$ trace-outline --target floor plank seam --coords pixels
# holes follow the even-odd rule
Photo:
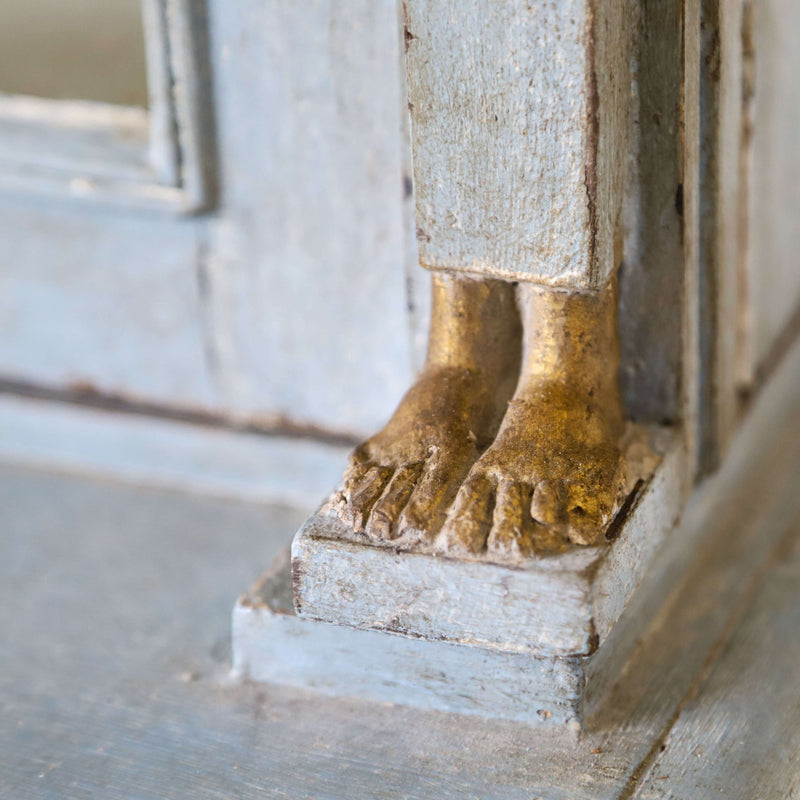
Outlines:
[[[800,535],[800,512],[793,517],[786,530],[767,558],[749,580],[720,634],[710,648],[703,663],[674,712],[667,721],[661,733],[655,740],[653,745],[630,775],[622,791],[618,796],[618,800],[632,800],[661,752],[665,749],[667,739],[686,706],[696,698],[716,662],[723,652],[770,571],[785,559],[795,545],[796,540]]]

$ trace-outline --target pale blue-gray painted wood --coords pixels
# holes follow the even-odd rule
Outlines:
[[[110,210],[88,214],[86,209],[30,197],[0,198],[0,238],[3,242],[4,266],[0,273],[0,375],[53,387],[82,387],[135,400],[147,400],[169,406],[208,408],[219,407],[219,392],[210,372],[204,345],[203,297],[197,278],[198,239],[196,222],[188,221],[176,226],[175,220],[125,214]]]
[[[410,382],[412,358],[406,302],[406,274],[409,255],[404,215],[404,163],[396,6],[389,0],[306,5],[276,0],[265,3],[243,0],[234,4],[215,2],[209,7],[217,110],[223,215],[206,229],[204,266],[221,380],[230,412],[253,419],[286,419],[336,430],[366,433],[383,423]]]
[[[435,557],[427,554],[404,553],[377,546],[352,543],[337,536],[342,524],[334,517],[312,516],[298,533],[291,546],[297,612],[303,617],[410,636],[512,652],[526,652],[548,657],[590,653],[593,645],[590,574],[600,557],[596,547],[570,556],[565,566],[535,563],[525,568]]]
[[[144,31],[143,41],[120,42],[144,50],[127,56],[134,61],[146,61],[148,109],[70,99],[65,86],[57,89],[58,101],[46,97],[50,88],[42,76],[33,82],[42,98],[0,93],[0,191],[55,197],[72,203],[81,202],[121,208],[126,211],[149,210],[162,213],[185,213],[207,207],[213,198],[215,165],[213,115],[206,113],[212,102],[208,70],[207,38],[203,6],[180,0],[143,0],[141,13]],[[64,24],[45,9],[38,9],[40,35],[47,24]],[[69,58],[67,36],[61,43],[61,59]],[[73,50],[86,45],[73,30]],[[85,98],[93,95],[90,84],[87,92],[78,95]]]
[[[311,510],[320,496],[338,477],[346,465],[349,447],[306,438],[248,433],[166,419],[154,419],[141,414],[115,412],[0,394],[0,459],[35,467],[74,472],[132,484],[177,489],[215,497],[224,497],[260,503],[273,502]]]
[[[592,730],[577,738],[574,732],[321,695],[273,685],[229,681],[230,609],[236,596],[279,551],[303,514],[4,468],[0,472],[0,662],[0,796],[81,800],[100,796],[111,799],[311,797],[338,800],[366,797],[456,800],[471,796],[485,800],[609,800],[633,794],[653,749],[656,754],[709,651],[697,633],[716,628],[725,652],[747,651],[754,625],[740,641],[738,625],[725,626],[750,582],[730,568],[743,561],[758,573],[752,554],[765,552],[765,541],[777,541],[800,509],[800,438],[795,410],[800,371],[796,357],[791,375],[779,375],[744,430],[722,472],[694,499],[683,523],[668,543],[678,570],[663,576],[674,594],[668,614],[644,645]],[[737,684],[741,699],[758,704],[765,686],[786,676],[771,670],[793,656],[781,639],[773,639],[773,656],[760,662],[760,679]],[[781,579],[786,593],[758,603],[755,624],[778,625],[796,585]],[[785,798],[791,785],[784,770],[764,770],[760,787],[764,798]],[[735,786],[748,780],[735,753],[719,752],[716,768]],[[703,701],[710,713],[724,714],[728,699],[710,690]],[[690,546],[703,529],[711,537],[709,547]],[[775,584],[767,570],[762,585]]]
[[[636,800],[677,800],[691,797],[760,798],[764,800],[792,800],[800,796],[800,638],[800,517],[793,522],[793,535],[778,553],[752,604],[746,611],[735,637],[706,674],[700,686],[686,705],[635,795]],[[759,687],[756,697],[750,687]]]
[[[552,726],[571,725],[575,731],[583,711],[584,660],[580,658],[537,658],[529,655],[415,639],[374,631],[360,630],[296,617],[292,602],[290,553],[288,546],[257,585],[239,599],[232,615],[233,671],[242,678],[279,685],[311,689],[329,695],[416,706],[426,709]]]
[[[17,285],[3,305],[5,344],[0,363],[4,375],[62,389],[73,380],[85,380],[104,392],[274,424],[285,421],[360,434],[370,432],[388,416],[424,352],[426,277],[416,265],[408,192],[410,167],[404,133],[406,101],[402,92],[403,52],[395,2],[314,5],[307,9],[281,0],[210,2],[191,5],[192,20],[174,33],[174,54],[182,60],[181,85],[198,103],[180,119],[192,185],[222,183],[211,214],[196,223],[162,218],[182,190],[141,182],[142,130],[122,150],[113,126],[97,139],[93,159],[112,148],[116,153],[95,170],[139,176],[127,186],[151,212],[114,203],[119,182],[75,180],[66,197],[62,179],[17,171],[6,173],[0,234],[4,244],[4,280]],[[742,323],[751,332],[749,362],[739,365],[745,374],[768,355],[797,306],[790,212],[796,167],[792,149],[791,55],[782,44],[790,10],[777,2],[759,6],[754,18],[757,56],[754,141],[748,171],[751,188],[749,244],[751,314]],[[671,335],[642,351],[625,346],[625,382],[630,408],[643,419],[675,418],[674,397],[675,353],[658,349]],[[645,276],[635,246],[626,256],[624,330],[630,333],[654,318],[646,298],[674,296],[676,264],[666,255],[657,270],[648,256]],[[629,244],[637,239],[636,226],[645,223],[662,234],[661,219],[669,216],[669,250],[674,255],[678,189],[660,171],[668,144],[638,151],[640,176],[656,196],[630,200],[645,203],[644,220],[632,214]],[[44,164],[80,155],[88,141],[40,129],[41,145],[27,139]],[[134,306],[110,324],[95,319],[107,305],[105,280],[85,279],[100,270]],[[642,89],[673,107],[680,76],[668,64],[656,89],[646,78]],[[155,345],[146,331],[148,303],[180,321]],[[155,80],[162,49],[150,47],[151,87],[161,109],[166,88]],[[166,185],[177,179],[164,148],[151,159]],[[674,42],[645,62],[647,71],[660,71],[652,59],[673,62],[680,48]],[[157,110],[151,122],[158,139],[166,141],[172,117]],[[672,141],[674,124],[656,106],[652,122]],[[122,343],[129,356],[117,363],[109,342]],[[121,245],[111,258],[103,242],[114,235]],[[174,371],[180,386],[164,386],[163,371]],[[137,269],[150,275],[144,288],[131,276]],[[173,11],[188,7],[182,0],[170,0]],[[96,308],[97,313],[73,313],[79,307]],[[640,292],[643,280],[658,290]],[[654,138],[640,118],[642,135]],[[187,38],[187,30],[209,34]],[[184,248],[198,234],[200,244]]]
[[[48,176],[54,182],[60,181],[65,192],[70,193],[69,185],[94,179],[131,183],[153,181],[148,159],[150,137],[148,113],[143,108],[117,106],[83,101],[59,100],[0,94],[0,188],[7,188],[14,175],[21,186],[26,179],[34,193],[39,182]]]
[[[518,0],[470,0],[442,5],[434,0],[408,0],[403,3],[414,160],[417,223],[421,262],[430,267],[581,290],[601,288],[618,267],[614,245],[625,186],[631,88],[629,8],[622,2],[610,0],[597,4],[583,0],[529,3]]]
[[[676,510],[682,506],[690,488],[684,448],[678,437],[664,436],[664,458],[647,481],[615,541],[590,547],[571,546],[566,552],[502,564],[477,555],[471,560],[450,559],[423,547],[411,553],[373,545],[349,529],[336,515],[321,513],[310,516],[291,544],[297,611],[305,618],[513,652],[526,652],[545,657],[590,654],[606,639],[674,525]]]
[[[166,211],[171,199],[148,211],[114,203],[113,192],[103,190],[91,205],[82,201],[103,187],[75,181],[76,198],[19,175],[0,189],[0,240],[4,242],[0,306],[0,375],[60,390],[78,384],[129,400],[212,412],[227,418],[271,425],[291,424],[364,435],[386,420],[420,362],[426,309],[427,277],[418,266],[409,228],[408,162],[403,135],[405,109],[400,80],[401,49],[395,1],[340,4],[208,0],[191,6],[209,34],[207,43],[179,28],[172,42],[187,65],[179,89],[200,101],[179,120],[184,151],[198,156],[182,165],[193,186],[220,177],[213,213],[181,220]],[[410,325],[407,298],[413,295],[415,312]],[[206,45],[206,54],[184,51]]]

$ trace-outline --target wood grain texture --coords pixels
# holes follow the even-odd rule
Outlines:
[[[693,131],[683,127],[684,93],[683,47],[683,4],[678,0],[644,0],[633,4],[635,76],[631,104],[633,122],[628,157],[630,177],[623,209],[625,234],[624,255],[619,272],[619,320],[621,355],[620,383],[629,416],[635,420],[661,423],[686,417],[681,387],[684,374],[682,310],[692,301],[687,292],[684,219],[690,203],[690,174],[683,175],[683,152]]]
[[[397,553],[381,548],[350,544],[330,537],[328,529],[334,519],[313,516],[293,542],[293,571],[297,612],[302,616],[360,628],[382,630],[429,639],[548,656],[588,653],[593,647],[589,582],[584,575],[599,555],[595,550],[576,554],[571,569],[560,570],[556,564],[540,570],[522,570],[496,565],[452,560],[411,553]]]
[[[544,2],[474,0],[446,5],[429,0],[410,0],[404,4],[418,233],[421,262],[427,266],[579,289],[600,287],[615,270],[615,241],[624,181],[630,88],[629,34],[623,0]]]
[[[361,630],[298,618],[293,611],[289,547],[274,561],[268,573],[238,601],[233,613],[233,669],[240,677],[276,685],[311,689],[328,695],[402,704],[483,717],[512,720],[551,727],[578,722],[582,712],[583,658],[537,658],[527,655],[408,638],[382,632]]]
[[[746,611],[734,637],[710,669],[692,697],[683,707],[680,716],[664,743],[663,750],[649,770],[635,796],[638,800],[659,800],[717,796],[735,799],[791,800],[800,796],[800,705],[797,688],[800,684],[800,556],[800,517],[791,524],[785,544],[776,553],[768,576],[760,585],[752,605]],[[760,687],[755,695],[751,687]]]
[[[608,639],[613,628],[647,574],[653,571],[660,550],[678,522],[681,512],[690,493],[692,484],[687,469],[687,454],[682,442],[675,437],[649,483],[645,486],[626,520],[618,537],[612,544],[598,566],[592,585],[593,625],[601,643]]]
[[[698,285],[701,317],[700,364],[703,373],[700,383],[700,452],[702,469],[707,472],[717,466],[733,434],[739,411],[739,398],[737,394],[736,334],[738,322],[739,212],[740,143],[742,99],[742,4],[705,0],[701,4],[700,126],[699,197],[700,202],[699,253],[700,280]]]
[[[696,676],[717,659],[727,642],[736,642],[739,610],[748,604],[754,587],[761,586],[779,560],[786,526],[800,511],[795,487],[800,477],[800,424],[794,399],[800,378],[800,349],[796,349],[789,363],[760,401],[725,469],[695,497],[682,524],[672,533],[608,640],[588,662],[587,698],[590,712],[578,741],[569,744],[552,728],[546,738],[538,739],[536,725],[522,735],[531,747],[524,755],[525,770],[531,795],[560,800],[632,797],[643,779],[696,684]],[[787,772],[763,773],[766,797],[783,797]],[[720,751],[718,770],[734,785],[742,767]],[[778,677],[766,667],[762,683],[752,681],[741,688],[749,694],[748,702],[757,702],[763,691],[762,685]],[[695,797],[688,783],[675,797]],[[667,793],[674,784],[668,776],[661,787]],[[641,619],[653,622],[643,633]],[[715,707],[722,712],[727,703]]]
[[[701,367],[701,319],[699,293],[700,275],[700,121],[701,0],[686,0],[683,6],[682,25],[682,38],[683,42],[680,123],[683,132],[680,159],[682,186],[683,216],[681,232],[683,256],[683,275],[681,321],[682,367],[680,387],[682,425],[689,454],[689,468],[694,478],[698,470],[701,430],[701,384],[705,377]]]

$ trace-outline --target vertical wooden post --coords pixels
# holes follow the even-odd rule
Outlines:
[[[604,285],[618,265],[621,247],[620,221],[628,146],[630,83],[630,35],[624,0],[472,0],[446,4],[433,0],[405,0],[405,37],[412,130],[417,223],[421,262],[430,268],[462,271],[576,290],[593,290]]]

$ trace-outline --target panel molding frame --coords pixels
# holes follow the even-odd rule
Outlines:
[[[76,201],[88,201],[108,206],[190,215],[211,208],[215,201],[215,157],[212,95],[208,64],[205,4],[186,0],[142,0],[149,98],[149,109],[89,101],[52,99],[0,92],[0,192],[29,195],[34,194]]]

